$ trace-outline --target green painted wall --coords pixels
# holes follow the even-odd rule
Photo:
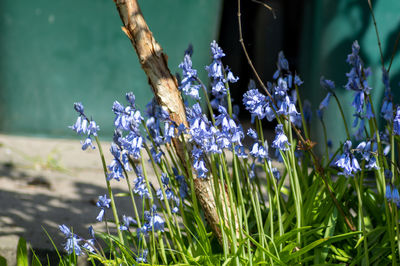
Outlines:
[[[336,92],[346,114],[347,123],[351,133],[355,133],[356,129],[352,127],[354,109],[351,105],[354,93],[346,90],[343,86],[347,83],[346,74],[351,68],[345,61],[351,50],[351,46],[354,40],[358,40],[360,47],[360,53],[364,61],[365,66],[371,68],[373,74],[368,80],[371,87],[375,110],[379,114],[384,91],[384,87],[381,81],[382,77],[380,55],[375,30],[367,1],[361,0],[340,0],[336,1],[321,0],[306,1],[305,12],[305,27],[302,34],[301,63],[300,73],[305,82],[302,87],[303,101],[305,97],[311,100],[314,109],[318,108],[319,104],[328,92],[320,86],[320,79],[322,75],[336,83]],[[372,2],[381,40],[385,66],[389,65],[396,39],[400,31],[400,0],[377,0]],[[336,103],[332,97],[328,110],[324,111],[324,118],[327,128],[328,136],[336,147],[346,139],[345,129]],[[390,71],[391,87],[395,103],[400,104],[400,53],[398,49]],[[323,130],[314,112],[313,140],[323,144]]]
[[[138,106],[143,108],[152,96],[146,77],[139,64],[138,60],[129,40],[121,30],[121,22],[113,0],[16,0],[0,0],[0,132],[8,134],[39,135],[59,137],[72,136],[73,132],[68,129],[67,125],[72,125],[76,118],[72,103],[79,100],[84,104],[86,113],[94,118],[101,128],[100,136],[110,138],[113,130],[113,115],[111,109],[114,99],[125,103],[124,97],[125,92],[132,91],[137,95]],[[155,37],[169,57],[169,65],[173,74],[178,71],[178,66],[189,43],[194,45],[193,65],[198,68],[205,79],[204,65],[210,63],[209,43],[216,38],[219,21],[219,15],[222,1],[208,0],[146,0],[140,2],[143,13]]]

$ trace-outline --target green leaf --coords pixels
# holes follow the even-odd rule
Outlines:
[[[32,248],[31,247],[32,257],[31,265],[34,266],[42,266],[42,264],[36,254]]]
[[[292,260],[308,252],[318,246],[324,243],[326,244],[330,244],[339,241],[349,238],[358,234],[360,234],[363,232],[357,231],[353,232],[351,232],[335,236],[331,237],[323,238],[315,241],[308,245],[304,247],[298,251],[290,255],[290,260]]]
[[[306,226],[302,227],[293,229],[290,231],[286,233],[279,237],[276,237],[275,240],[275,245],[278,246],[283,243],[289,240],[289,239],[297,237],[297,233],[300,232],[302,232],[308,230],[312,228],[312,226]]]
[[[127,197],[131,195],[128,193],[117,193],[113,195],[115,196],[113,197]]]
[[[243,232],[250,240],[250,241],[260,249],[267,255],[277,263],[280,265],[285,265],[282,261],[266,249],[263,247],[254,239],[249,235],[248,234],[247,232],[243,231]]]
[[[26,240],[22,237],[20,237],[18,242],[17,251],[17,265],[20,266],[28,266],[28,256],[27,251]]]
[[[7,260],[2,256],[0,256],[0,266],[7,266]]]

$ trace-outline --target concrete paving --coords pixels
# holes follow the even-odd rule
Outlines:
[[[102,166],[99,155],[98,149],[82,151],[79,140],[49,139],[0,135],[0,255],[6,258],[9,265],[16,265],[16,249],[19,237],[24,237],[32,248],[42,253],[54,249],[49,239],[46,235],[44,229],[49,233],[57,247],[62,250],[63,237],[57,226],[63,224],[73,227],[74,232],[83,237],[88,237],[87,227],[92,224],[96,229],[102,230],[103,224],[96,222],[96,217],[99,211],[95,204],[99,195],[106,195],[106,185]],[[118,198],[117,203],[120,217],[123,214],[132,215],[133,211],[128,198]],[[122,192],[128,192],[127,185],[125,180],[118,182],[113,179],[112,184],[115,193]],[[107,163],[111,163],[111,156],[108,151],[110,147],[109,143],[102,143]],[[131,182],[135,176],[131,176]],[[107,213],[111,215],[111,210]]]

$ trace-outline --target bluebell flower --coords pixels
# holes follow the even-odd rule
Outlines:
[[[213,58],[215,59],[219,59],[225,56],[224,52],[223,51],[218,45],[214,39],[213,41],[210,45]]]
[[[272,147],[284,151],[289,149],[290,144],[288,141],[288,139],[284,133],[282,124],[278,124],[275,129],[276,136],[272,144]]]
[[[289,71],[289,65],[287,60],[284,55],[282,51],[281,50],[278,54],[277,69],[273,76],[273,79],[277,79],[283,70],[288,71]]]
[[[332,95],[331,91],[330,93],[329,91],[326,96],[320,104],[319,107],[320,110],[325,109],[328,107],[330,99]]]
[[[146,249],[147,250],[143,250],[137,255],[136,259],[136,262],[141,263],[147,263],[148,250]]]
[[[398,208],[400,204],[400,197],[399,192],[397,188],[393,188],[392,193],[392,202],[396,204],[397,206]]]
[[[381,110],[381,115],[384,119],[388,121],[392,121],[393,117],[393,105],[391,101],[385,100],[383,103]]]
[[[114,120],[114,126],[118,129],[124,130],[127,131],[133,131],[138,132],[138,128],[141,123],[143,119],[139,110],[136,110],[134,106],[134,95],[131,93],[127,93],[131,96],[127,97],[128,101],[133,101],[130,106],[125,107],[117,101],[116,100],[113,104],[112,110],[116,116]]]
[[[351,90],[355,91],[354,98],[352,105],[356,110],[356,114],[361,114],[366,104],[366,99],[367,99],[366,95],[369,95],[371,89],[368,84],[367,79],[371,74],[370,68],[364,68],[364,64],[359,55],[360,48],[357,41],[355,41],[352,46],[352,53],[348,55],[346,62],[350,64],[352,67],[349,73],[346,74],[348,81],[345,87],[347,90]]]
[[[159,150],[153,146],[152,146],[150,150],[151,155],[154,161],[159,164],[160,162],[161,164],[161,159],[163,154],[162,150]]]
[[[235,145],[235,149],[236,155],[240,158],[247,158],[248,155],[247,154],[244,146],[237,145],[236,147]]]
[[[93,252],[91,253],[95,252],[94,246],[95,242],[95,240],[93,239],[87,239],[89,240],[85,240],[85,242],[82,246],[82,248],[86,250],[88,252]]]
[[[241,139],[242,139],[244,135],[242,130],[241,127],[237,126],[235,122],[229,115],[224,107],[220,105],[218,109],[220,113],[215,119],[216,123],[216,127],[217,126],[221,125],[221,133],[217,135],[217,139],[220,141],[226,139],[226,143],[225,143],[219,147],[224,148],[225,148],[230,146],[231,144],[236,143],[239,145],[243,145],[241,143]]]
[[[384,171],[384,175],[386,179],[391,180],[393,176],[392,172],[388,169],[385,169]]]
[[[93,227],[94,226],[89,226],[88,230],[91,237],[91,239],[85,240],[85,242],[82,248],[89,252],[95,252],[95,247],[94,249],[95,241],[95,233]]]
[[[304,83],[297,74],[296,76],[295,74],[294,79],[294,84],[298,86],[300,86]]]
[[[385,196],[389,202],[392,200],[392,193],[390,184],[387,184],[386,187],[386,191]]]
[[[63,244],[64,248],[68,254],[70,254],[74,253],[78,256],[82,255],[83,253],[79,243],[83,240],[76,235],[77,234],[73,234],[67,226],[63,224],[64,225],[59,225],[59,230],[65,235],[66,239],[66,243]]]
[[[84,116],[84,108],[81,102],[77,102],[75,103],[74,104],[74,109],[82,116]]]
[[[296,109],[295,105],[288,95],[285,96],[277,102],[277,104],[278,108],[277,113],[283,115],[298,116],[299,114]]]
[[[123,230],[128,230],[131,224],[135,224],[136,226],[137,222],[137,221],[130,216],[123,215],[122,220],[122,225],[120,225],[120,230],[125,231]]]
[[[393,134],[398,135],[400,135],[400,106],[398,107],[397,108],[396,113],[394,118],[393,121]]]
[[[174,124],[168,121],[169,122],[165,122],[164,127],[164,139],[165,143],[170,143],[173,137],[174,139],[175,135],[175,130],[176,128]]]
[[[352,105],[356,110],[357,113],[362,113],[364,105],[365,100],[365,96],[363,91],[359,91],[354,94],[354,99],[352,103]]]
[[[86,132],[88,123],[86,119],[79,115],[74,125],[68,127],[70,128],[74,131],[79,134],[83,134],[81,133]]]
[[[197,172],[198,177],[203,178],[207,177],[207,174],[208,170],[205,165],[205,163],[202,157],[203,157],[203,151],[195,146],[194,146],[192,151],[193,163],[193,167]]]
[[[225,70],[226,74],[227,72],[226,77],[227,75],[226,80],[223,81],[225,82],[236,83],[239,79],[239,77],[235,77],[232,72],[229,68],[230,67],[226,67]]]
[[[143,138],[132,131],[128,133],[128,135],[120,139],[120,142],[123,149],[127,151],[130,156],[131,154],[133,158],[138,159],[140,158],[140,152],[143,146]]]
[[[366,167],[368,169],[378,169],[377,162],[376,164],[376,159],[373,154],[377,152],[377,144],[370,141],[366,142],[364,142],[366,141],[362,142],[357,146],[356,151],[361,154],[362,158],[367,162]]]
[[[97,136],[97,131],[99,130],[99,126],[97,126],[95,121],[91,120],[93,121],[90,121],[87,131],[87,134],[90,135]]]
[[[187,196],[188,192],[188,186],[185,180],[184,176],[180,175],[179,174],[176,168],[173,168],[173,173],[174,171],[175,178],[178,182],[180,185],[179,191],[180,195],[180,197],[182,200]]]
[[[250,153],[253,157],[258,159],[258,161],[262,161],[264,159],[269,159],[268,150],[268,146],[266,142],[262,146],[258,141],[253,144],[251,150],[250,148]]]
[[[352,176],[357,172],[361,170],[361,169],[357,160],[351,152],[351,150],[352,144],[350,140],[348,140],[344,143],[343,148],[343,152],[344,152],[340,157],[335,163],[335,165],[342,169],[345,176]]]
[[[142,199],[146,197],[146,198],[150,198],[150,193],[146,184],[144,177],[143,177],[139,175],[134,181],[134,187],[133,192],[141,197]]]
[[[254,132],[254,129],[250,128],[249,128],[247,134],[249,136],[255,140],[259,139],[258,138],[258,136],[255,130]]]
[[[175,196],[172,190],[169,186],[169,178],[166,173],[162,173],[161,177],[161,181],[163,186],[166,197],[167,200],[174,199],[175,199]],[[163,199],[164,201],[164,196],[161,188],[159,188],[156,193],[158,198],[162,201]]]
[[[274,178],[278,180],[280,179],[280,174],[279,170],[276,169],[278,168],[271,168],[271,171]]]
[[[277,82],[277,86],[275,86],[275,95],[280,96],[278,97],[283,97],[287,96],[287,93],[289,89],[287,82],[288,81],[284,78],[282,78],[280,77]]]
[[[372,107],[370,102],[368,102],[366,106],[366,111],[365,118],[367,118],[369,120],[374,117],[374,115],[372,111]]]
[[[208,66],[206,68],[208,75],[212,79],[212,83],[211,93],[218,99],[222,98],[226,95],[227,91],[227,81],[234,83],[239,79],[234,77],[231,71],[227,67],[226,70],[228,73],[226,80],[224,77],[224,69],[222,64],[221,59],[225,55],[222,50],[214,40],[211,44],[211,50],[213,58],[212,63]]]
[[[108,180],[115,179],[118,181],[124,178],[123,171],[123,165],[122,165],[120,160],[121,156],[121,152],[118,146],[114,143],[112,143],[111,146],[110,151],[114,158],[113,159],[110,165],[107,166],[108,170],[107,177]],[[131,170],[129,166],[128,158],[125,151],[123,151],[124,154],[123,159],[126,166],[125,165],[125,170],[129,171]]]
[[[80,103],[74,103],[74,108],[79,114],[79,116],[76,121],[74,125],[68,127],[79,134],[85,134],[87,138],[83,141],[81,141],[83,151],[90,147],[93,149],[96,147],[93,145],[91,137],[93,136],[97,136],[97,131],[101,130],[99,128],[93,120],[88,121],[90,120],[85,116],[84,112],[84,108],[82,104]]]
[[[110,207],[111,199],[108,199],[106,194],[103,196],[99,196],[98,200],[96,204],[97,207],[101,208],[101,209],[97,217],[95,218],[99,221],[102,221],[105,213],[105,209]]]
[[[329,91],[335,89],[335,85],[334,81],[326,79],[325,78],[323,75],[320,79],[320,84],[321,86]]]
[[[249,176],[250,180],[253,180],[254,179],[256,175],[255,174],[255,163],[252,163],[250,166],[250,168],[248,172],[249,172]]]
[[[164,226],[165,222],[161,216],[157,214],[156,210],[157,208],[154,204],[150,211],[145,211],[144,213],[144,217],[147,222],[148,223],[144,226],[147,226],[149,232],[150,231],[153,229],[155,230],[153,231],[159,231],[163,232],[164,230]]]
[[[194,159],[193,164],[194,169],[197,171],[197,176],[200,178],[206,178],[207,176],[208,169],[206,168],[204,160],[201,158],[197,159]]]
[[[245,107],[245,109],[249,111],[251,114],[251,120],[252,124],[254,122],[254,118],[257,117],[261,119],[265,117],[265,108],[267,104],[266,99],[267,98],[256,89],[252,89],[248,91],[243,95],[243,103]]]
[[[89,137],[88,137],[83,141],[81,141],[82,146],[82,150],[86,150],[88,147],[92,147],[90,148],[95,149],[95,147],[92,142],[92,139]]]
[[[185,134],[187,130],[185,125],[182,123],[178,126],[177,130],[178,130],[177,136],[180,136],[181,134]]]
[[[92,239],[95,239],[95,232],[93,226],[91,226],[93,225],[89,226],[88,231],[89,231],[89,235],[90,235]]]
[[[385,197],[387,198],[388,202],[392,202],[396,204],[398,208],[399,206],[400,208],[400,197],[398,189],[395,187],[392,188],[390,184],[387,184],[386,186],[386,190]]]
[[[196,82],[197,76],[197,70],[193,69],[192,67],[191,54],[189,53],[185,53],[184,60],[179,66],[182,70],[183,79],[181,80],[179,88],[181,90],[187,95],[193,98],[198,100],[200,99],[199,95],[199,91],[200,85],[192,83]]]
[[[126,100],[127,100],[131,107],[135,108],[135,94],[134,96],[133,92],[129,92],[124,96],[126,96]]]

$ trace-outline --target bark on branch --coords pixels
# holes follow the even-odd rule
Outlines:
[[[144,19],[139,6],[136,0],[114,0],[124,26],[122,28],[125,33],[129,38],[138,56],[141,65],[148,78],[148,81],[159,105],[166,108],[169,112],[171,118],[178,126],[182,123],[187,127],[188,125],[184,106],[175,77],[171,74],[167,64],[167,57],[163,52],[161,47],[154,38],[153,35]],[[219,225],[220,223],[217,212],[216,203],[214,198],[212,182],[208,179],[194,178],[195,193],[209,223],[220,243],[222,243],[222,236]],[[173,141],[176,151],[182,162],[186,161],[185,160],[183,145],[176,137]],[[230,208],[228,205],[228,210],[224,209],[223,217],[228,217],[227,212]],[[229,226],[225,219],[225,226]],[[190,168],[186,171],[192,171]],[[225,189],[221,190],[226,193]]]

